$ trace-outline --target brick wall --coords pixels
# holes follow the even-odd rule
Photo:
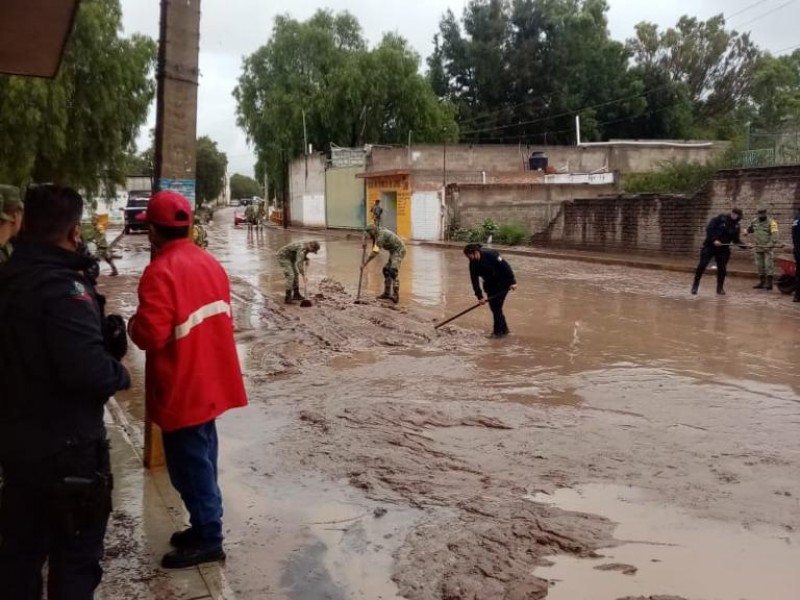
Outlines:
[[[706,223],[713,217],[737,206],[745,211],[744,228],[754,217],[759,206],[766,206],[779,224],[782,240],[791,246],[791,222],[800,202],[800,167],[776,167],[770,168],[720,171],[702,191],[692,196],[651,195],[584,198],[562,203],[556,215],[548,225],[534,233],[534,245],[564,247],[598,251],[621,252],[635,252],[645,254],[695,255],[704,240]]]

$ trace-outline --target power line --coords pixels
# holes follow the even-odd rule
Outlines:
[[[489,128],[466,131],[462,132],[462,135],[469,135],[481,133],[487,133],[544,122],[578,114],[583,111],[610,106],[643,97],[654,92],[671,87],[673,83],[653,88],[647,89],[634,95],[618,98],[614,100],[604,102],[579,108],[574,110],[542,118]]]
[[[779,54],[800,48],[800,44],[799,44],[791,46],[773,52],[773,54]]]
[[[744,13],[765,3],[772,0],[761,0],[749,5],[742,9],[726,17],[726,20],[729,20]]]
[[[777,12],[787,7],[795,2],[797,0],[789,0],[783,4],[782,4],[777,7],[766,12],[750,20],[745,22],[738,25],[739,28],[749,25],[764,18]]]

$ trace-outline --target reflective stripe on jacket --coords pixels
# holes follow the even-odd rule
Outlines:
[[[229,281],[225,271],[212,255],[202,250],[187,239],[169,243],[145,270],[139,285],[139,307],[129,326],[129,334],[134,343],[146,352],[146,391],[147,405],[154,422],[167,432],[204,423],[216,418],[229,409],[245,405],[247,401],[242,375],[234,340]]]

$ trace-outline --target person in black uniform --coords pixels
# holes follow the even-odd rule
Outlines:
[[[712,259],[716,261],[717,269],[717,294],[725,295],[724,285],[727,273],[727,267],[731,254],[730,246],[735,244],[741,247],[745,247],[740,238],[740,223],[743,216],[742,210],[735,208],[728,214],[722,214],[715,217],[707,224],[706,235],[691,292],[695,296],[698,292],[701,279]]]
[[[509,291],[516,289],[516,280],[511,266],[496,251],[482,248],[481,244],[468,244],[464,249],[464,254],[469,260],[471,281],[476,297],[481,304],[489,303],[493,316],[493,330],[492,337],[506,337],[510,332],[503,311],[503,306]],[[483,290],[482,292],[479,279],[483,279]],[[484,298],[484,291],[488,299]]]
[[[799,207],[792,224],[792,235],[794,251],[794,255],[796,266],[800,268],[800,209]],[[795,289],[794,302],[800,302],[800,282]],[[800,278],[800,273],[799,271],[795,277]]]
[[[112,481],[103,407],[111,395],[130,386],[130,375],[119,361],[127,346],[121,317],[103,317],[99,297],[84,272],[92,268],[87,258],[78,254],[83,199],[71,189],[46,185],[27,190],[25,222],[10,259],[0,270],[0,405],[0,460],[4,481],[0,501],[0,598],[12,600],[41,600],[43,593],[42,565],[48,562],[47,593],[48,600],[91,600],[102,576],[103,539],[111,509]]]

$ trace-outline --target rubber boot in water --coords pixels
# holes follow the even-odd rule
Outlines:
[[[399,294],[400,286],[399,279],[393,279],[393,288],[392,292],[391,299],[395,304],[399,304]]]
[[[760,276],[760,283],[754,286],[753,285],[753,289],[765,289],[766,285],[766,276]]]
[[[772,291],[774,287],[774,280],[772,276],[768,276],[766,279],[766,284],[764,289],[768,291]]]
[[[287,290],[285,294],[285,304],[290,305],[295,304],[295,302],[293,298],[293,292],[289,290]]]
[[[299,288],[299,284],[295,284],[294,288],[293,289],[293,299],[296,301],[301,301],[305,299],[304,297],[300,292]]]
[[[378,299],[392,299],[392,290],[393,288],[392,279],[388,277],[385,277],[384,284],[384,290],[383,294],[378,297]]]

